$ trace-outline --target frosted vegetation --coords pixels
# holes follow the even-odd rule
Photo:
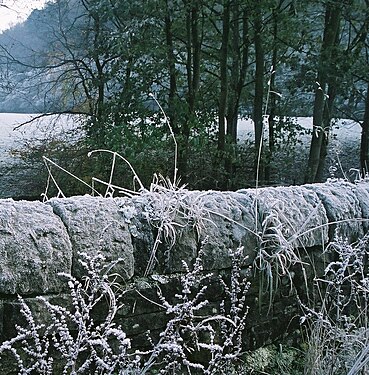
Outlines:
[[[119,276],[109,272],[120,259],[111,264],[103,265],[104,258],[98,255],[93,257],[87,254],[81,254],[82,259],[81,264],[88,273],[82,282],[69,275],[61,274],[65,279],[70,290],[71,304],[69,308],[53,304],[40,297],[49,313],[50,323],[46,324],[35,321],[31,311],[20,296],[21,310],[27,323],[24,327],[17,327],[18,335],[0,346],[0,353],[10,352],[18,365],[19,373],[53,374],[57,373],[70,374],[148,374],[157,373],[168,374],[183,373],[228,374],[235,368],[242,352],[242,335],[248,308],[244,304],[244,298],[249,286],[247,279],[241,276],[239,251],[230,252],[233,265],[230,282],[224,282],[227,300],[221,306],[221,315],[208,315],[206,309],[208,302],[204,297],[207,282],[212,275],[203,273],[201,255],[190,270],[185,264],[187,271],[181,278],[182,287],[181,292],[176,296],[177,304],[169,303],[159,290],[160,306],[170,317],[164,331],[160,333],[157,340],[152,339],[148,331],[148,344],[152,348],[144,351],[131,349],[130,340],[122,328],[114,323],[115,316],[124,303],[124,290],[117,280]],[[96,323],[92,311],[103,301],[108,306],[103,323]],[[200,362],[194,361],[195,354],[200,352],[204,361]]]
[[[204,297],[208,282],[214,275],[203,273],[201,253],[191,269],[185,264],[187,271],[181,278],[182,287],[174,304],[167,301],[165,296],[158,290],[160,306],[168,316],[167,326],[157,337],[151,338],[148,331],[147,342],[149,349],[143,350],[131,349],[131,341],[122,328],[113,321],[117,313],[124,305],[125,290],[119,282],[119,276],[110,271],[119,259],[112,264],[104,265],[102,256],[82,255],[82,264],[88,275],[82,280],[78,280],[69,275],[61,274],[70,289],[70,306],[53,304],[40,296],[41,301],[48,311],[50,319],[47,323],[37,321],[28,306],[20,299],[26,324],[17,327],[18,335],[0,346],[0,354],[11,353],[18,366],[20,374],[32,373],[41,374],[156,374],[279,374],[344,375],[365,374],[368,369],[369,355],[367,311],[369,280],[364,264],[368,254],[368,236],[352,246],[339,237],[325,249],[339,260],[327,265],[324,278],[317,280],[315,288],[321,292],[321,299],[315,307],[302,304],[301,326],[306,328],[305,342],[300,349],[264,347],[252,352],[244,352],[242,348],[245,321],[248,317],[248,308],[245,304],[245,296],[249,288],[248,275],[241,271],[240,264],[242,249],[231,251],[232,269],[230,280],[224,280],[225,299],[219,314],[211,315],[207,308],[208,302]],[[94,308],[102,302],[107,306],[103,321],[99,323],[93,317]]]

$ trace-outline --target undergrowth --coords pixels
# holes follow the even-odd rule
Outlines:
[[[16,326],[17,336],[0,344],[0,357],[7,353],[13,358],[18,369],[18,374],[130,374],[134,375],[153,374],[229,374],[232,368],[235,374],[242,354],[242,336],[244,332],[247,309],[245,302],[245,296],[249,288],[249,282],[241,274],[239,256],[242,249],[230,253],[233,265],[229,280],[221,282],[225,289],[225,296],[231,298],[231,304],[222,301],[219,314],[208,315],[207,308],[209,303],[206,298],[207,282],[214,275],[203,273],[201,254],[196,260],[192,268],[185,264],[186,273],[180,277],[181,287],[174,300],[168,299],[158,290],[161,308],[166,314],[168,319],[165,327],[156,340],[152,338],[147,341],[153,348],[145,351],[131,349],[131,340],[122,327],[115,322],[116,313],[123,307],[125,290],[118,284],[117,275],[109,272],[119,260],[107,265],[102,255],[80,254],[81,258],[80,262],[87,272],[83,282],[68,274],[61,274],[68,286],[70,307],[51,303],[43,297],[37,297],[47,312],[47,317],[38,322],[24,299],[19,297],[20,311],[27,323],[23,326]],[[105,306],[105,316],[97,318],[95,309],[101,305]],[[199,362],[198,358],[207,359]]]

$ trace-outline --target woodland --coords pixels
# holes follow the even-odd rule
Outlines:
[[[281,149],[285,155],[300,142],[300,136],[308,131],[291,120],[291,116],[312,116],[314,127],[310,132],[309,151],[304,170],[290,171],[303,175],[303,183],[323,181],[328,144],[335,118],[351,119],[361,124],[360,169],[363,176],[367,173],[369,140],[368,47],[369,5],[367,0],[338,1],[330,0],[297,1],[289,0],[209,0],[161,0],[139,1],[95,0],[57,0],[48,2],[44,9],[34,11],[27,21],[0,34],[0,111],[36,113],[41,117],[56,114],[78,115],[80,138],[77,146],[69,147],[64,142],[53,139],[40,146],[29,145],[20,155],[32,165],[45,153],[83,178],[88,175],[100,177],[107,173],[105,156],[90,162],[83,159],[87,152],[96,149],[106,149],[123,155],[138,170],[143,181],[149,181],[155,171],[163,175],[173,175],[175,147],[171,131],[177,142],[178,174],[192,189],[234,189],[256,185],[281,184],[276,175],[276,170],[287,167],[279,161]],[[255,124],[252,142],[239,144],[236,123],[241,118],[251,118]],[[120,179],[130,173],[129,166],[123,166],[115,178]],[[79,193],[78,188],[69,183],[71,193]],[[125,179],[119,185],[132,184]]]

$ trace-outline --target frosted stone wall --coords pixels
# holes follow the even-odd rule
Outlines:
[[[128,288],[126,304],[118,318],[127,323],[127,330],[138,339],[148,329],[159,329],[164,320],[160,318],[162,313],[157,306],[149,304],[135,293],[135,289],[144,284],[147,293],[155,293],[147,287],[153,279],[160,280],[159,275],[176,275],[183,270],[183,260],[190,264],[198,256],[200,249],[203,253],[204,269],[215,273],[226,272],[231,266],[229,250],[243,246],[243,265],[254,269],[251,289],[249,293],[249,333],[247,347],[254,347],[281,335],[289,328],[294,327],[293,319],[298,315],[295,294],[287,283],[276,292],[271,307],[269,298],[260,304],[256,259],[261,248],[270,254],[286,246],[307,255],[304,268],[309,272],[309,260],[314,259],[314,270],[318,269],[324,247],[336,235],[355,241],[367,232],[369,215],[369,183],[364,182],[356,185],[344,182],[327,183],[301,186],[241,190],[236,192],[192,191],[146,194],[131,198],[101,198],[84,196],[61,199],[51,199],[48,203],[6,200],[0,200],[0,339],[4,340],[13,334],[19,308],[17,295],[21,295],[31,305],[37,305],[35,297],[42,294],[50,299],[62,299],[67,289],[58,274],[64,272],[81,278],[83,274],[78,261],[81,252],[93,253],[102,252],[107,260],[124,259],[114,271],[121,275],[124,285]],[[293,281],[303,294],[301,268],[298,264],[291,264]],[[158,233],[163,234],[150,269],[146,268]]]

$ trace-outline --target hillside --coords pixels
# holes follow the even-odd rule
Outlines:
[[[56,64],[50,60],[50,56],[59,48],[54,32],[57,27],[62,16],[54,3],[50,2],[42,9],[33,11],[26,21],[16,25],[0,34],[0,72],[1,76],[0,91],[0,112],[9,113],[38,113],[65,110],[67,104],[61,87],[55,81],[56,77],[53,73],[51,66]],[[70,16],[77,16],[79,7],[74,5],[75,14]],[[60,102],[62,95],[64,99]]]

